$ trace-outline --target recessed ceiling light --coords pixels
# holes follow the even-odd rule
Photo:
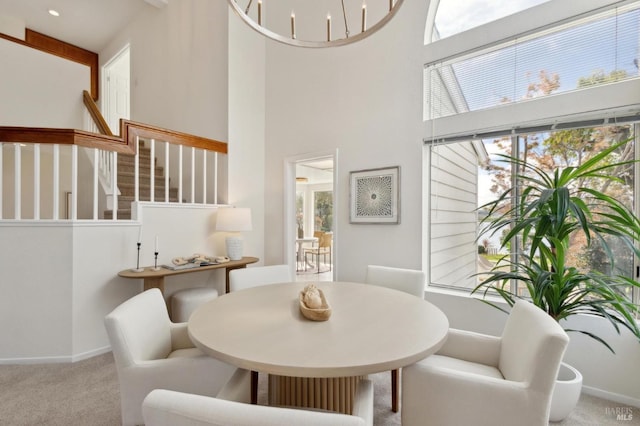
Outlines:
[[[57,17],[60,16],[59,12],[53,9],[49,9],[51,10],[48,10],[48,13],[53,16]]]

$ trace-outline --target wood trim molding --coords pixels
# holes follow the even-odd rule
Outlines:
[[[57,56],[69,60],[88,66],[90,69],[90,92],[94,101],[99,100],[99,58],[98,54],[34,31],[29,29],[25,29],[25,41],[0,33],[1,38]]]
[[[127,155],[135,155],[134,149],[126,144],[121,138],[113,136],[108,136],[80,130],[73,129],[39,128],[0,126],[0,141],[5,142],[30,143],[45,143],[67,145],[75,145],[112,151]]]
[[[145,139],[155,139],[179,145],[194,147],[226,154],[228,153],[227,144],[219,141],[144,124],[120,119],[122,137],[105,135],[74,129],[43,128],[0,126],[0,142],[30,143],[42,143],[75,145],[114,151],[128,155],[135,155],[135,148],[136,136]]]
[[[175,144],[199,148],[226,154],[228,153],[228,147],[227,143],[215,140],[193,135],[146,124],[121,119],[120,123],[121,125],[120,134],[123,139],[129,146],[134,147],[136,138],[137,137],[145,139],[156,139],[162,141],[166,141]]]
[[[101,134],[109,136],[113,136],[113,134],[109,127],[108,123],[106,121],[89,93],[85,90],[83,93],[83,101],[89,113]]]

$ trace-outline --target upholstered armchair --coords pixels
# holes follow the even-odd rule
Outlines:
[[[277,265],[253,267],[233,269],[229,272],[229,291],[231,292],[263,285],[276,283],[291,282],[293,279],[291,268],[287,265]]]
[[[365,279],[365,283],[378,286],[386,287],[414,295],[424,300],[424,294],[425,276],[424,271],[375,265],[368,265]],[[395,369],[391,371],[391,380],[392,412],[398,412],[398,392],[399,370]]]
[[[142,403],[147,394],[154,389],[161,388],[211,396],[216,396],[237,371],[235,367],[205,355],[193,345],[188,335],[186,323],[172,323],[169,318],[165,301],[160,291],[154,288],[139,294],[121,304],[105,317],[105,324],[115,360],[120,388],[122,420],[123,425],[136,425],[143,424]],[[241,380],[243,391],[233,396],[242,400],[249,400],[250,382],[246,373],[246,379]]]
[[[359,385],[354,408],[353,415],[342,414],[326,411],[286,408],[275,406],[254,405],[196,395],[164,390],[155,390],[146,397],[143,404],[143,413],[146,426],[210,426],[214,425],[237,426],[245,425],[258,426],[302,425],[309,426],[373,426],[373,387],[370,380],[362,380]]]
[[[569,341],[567,334],[556,321],[543,311],[527,301],[518,300],[512,308],[501,337],[451,329],[444,346],[435,354],[402,370],[402,426],[427,425],[472,425],[476,426],[515,425],[547,426],[552,393],[561,361]]]

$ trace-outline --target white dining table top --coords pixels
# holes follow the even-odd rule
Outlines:
[[[299,310],[299,294],[307,283],[291,282],[256,287],[226,294],[202,305],[193,313],[188,322],[189,334],[195,345],[208,355],[242,368],[265,373],[298,377],[344,377],[370,374],[400,368],[414,363],[435,352],[445,341],[449,326],[447,318],[442,311],[429,302],[399,291],[367,284],[344,282],[319,282],[315,285],[323,291],[333,313],[327,321],[312,321],[304,317]]]

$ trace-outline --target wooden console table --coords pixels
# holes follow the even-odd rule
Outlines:
[[[119,272],[118,276],[126,278],[144,279],[144,291],[152,288],[158,288],[164,294],[164,277],[195,272],[201,272],[216,269],[225,269],[225,292],[229,293],[229,271],[235,269],[244,268],[249,264],[256,263],[259,259],[255,257],[244,257],[239,260],[191,268],[178,270],[173,270],[161,267],[157,270],[153,270],[153,266],[144,267],[143,272],[136,272],[131,269],[127,269]]]

